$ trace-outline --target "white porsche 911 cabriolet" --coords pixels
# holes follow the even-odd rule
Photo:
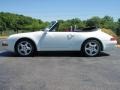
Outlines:
[[[7,40],[8,44],[8,50],[16,53],[21,56],[28,56],[35,55],[33,54],[37,51],[80,51],[86,56],[90,56],[90,57],[98,55],[101,51],[110,50],[114,48],[117,43],[116,39],[113,37],[101,31],[101,29],[95,28],[87,28],[83,30],[68,31],[62,32],[57,32],[57,29],[59,25],[57,21],[55,21],[51,23],[48,28],[47,28],[43,31],[41,31],[25,33],[16,34],[9,36]]]

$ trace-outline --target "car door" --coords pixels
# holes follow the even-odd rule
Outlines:
[[[47,33],[43,33],[41,38],[39,42],[40,50],[43,51],[57,51],[57,50],[61,51],[72,50],[71,46],[74,42],[75,35],[73,34],[75,33],[69,32],[45,32]]]

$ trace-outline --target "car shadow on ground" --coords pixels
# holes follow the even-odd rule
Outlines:
[[[35,57],[85,57],[85,56],[81,54],[83,53],[74,51],[69,52],[71,51],[67,52],[65,51],[59,52],[55,51],[53,52],[36,52],[34,56]],[[14,53],[7,51],[4,51],[0,52],[0,57],[20,57],[18,56]],[[95,57],[111,56],[109,54],[102,52],[97,56]]]

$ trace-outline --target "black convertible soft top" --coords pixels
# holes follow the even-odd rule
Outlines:
[[[73,31],[75,32],[89,32],[98,30],[98,27],[89,27],[85,28],[76,30]]]
[[[98,29],[98,28],[94,26],[95,27],[90,27],[84,28],[81,30],[89,30]]]

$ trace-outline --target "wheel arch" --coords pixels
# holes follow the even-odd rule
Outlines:
[[[101,51],[105,50],[104,49],[104,47],[102,41],[96,38],[92,37],[87,39],[81,44],[81,51],[83,46],[88,40],[96,40],[100,43],[101,47]]]
[[[14,51],[15,49],[15,48],[18,42],[25,39],[28,40],[30,40],[33,44],[35,47],[35,51],[37,51],[37,47],[34,41],[34,40],[31,39],[27,37],[21,37],[23,38],[19,38],[16,42],[14,46]]]

